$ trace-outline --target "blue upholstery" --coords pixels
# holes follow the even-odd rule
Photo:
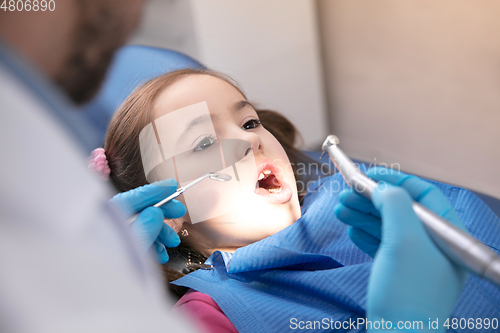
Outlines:
[[[167,72],[179,69],[188,68],[205,68],[199,62],[181,53],[175,51],[147,46],[133,45],[129,45],[123,47],[116,53],[105,80],[98,95],[88,104],[83,107],[83,111],[87,114],[98,130],[103,142],[110,117],[116,109],[137,86],[146,81]]]

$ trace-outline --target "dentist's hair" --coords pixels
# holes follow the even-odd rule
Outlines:
[[[139,134],[144,127],[154,120],[153,108],[156,97],[165,89],[173,84],[178,80],[189,75],[209,75],[222,80],[230,84],[246,98],[244,94],[234,81],[227,76],[211,70],[189,69],[183,69],[161,75],[146,82],[134,90],[116,111],[111,119],[106,136],[104,148],[110,170],[110,178],[118,191],[123,192],[148,184],[142,163],[139,139]],[[280,142],[289,158],[295,175],[296,181],[300,181],[300,176],[297,170],[297,163],[308,159],[300,150],[295,147],[298,141],[302,139],[293,124],[280,114],[270,110],[256,110],[262,125]],[[203,252],[203,244],[187,244],[183,242],[178,248],[168,250],[170,258],[177,256],[190,256],[193,261],[205,261],[208,254]],[[185,273],[169,268],[168,263],[163,267],[169,282],[181,277]],[[169,287],[178,297],[186,291],[182,288],[169,283]]]

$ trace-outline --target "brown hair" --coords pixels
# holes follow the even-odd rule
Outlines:
[[[183,69],[161,75],[148,81],[133,91],[113,115],[109,125],[105,142],[105,151],[111,171],[110,178],[118,191],[123,192],[148,184],[142,164],[139,140],[139,133],[146,125],[154,120],[153,107],[156,97],[165,89],[181,78],[190,75],[210,75],[225,81],[230,84],[246,97],[233,80],[222,74],[210,70],[190,69]],[[300,136],[294,125],[279,113],[269,110],[256,110],[262,124],[282,145],[290,160],[297,181],[301,181],[296,169],[298,162],[307,158],[295,146]],[[197,249],[183,242],[180,246],[174,249],[167,249],[172,262],[177,258],[186,259],[188,255],[196,262],[206,260],[206,256],[201,249]],[[171,269],[168,264],[163,266],[169,282],[175,280],[186,274],[178,269]],[[169,283],[169,288],[179,297],[185,290]]]

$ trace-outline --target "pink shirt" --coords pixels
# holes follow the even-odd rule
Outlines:
[[[204,329],[208,333],[237,333],[237,331],[230,321],[211,297],[206,294],[191,289],[175,304],[174,311],[179,310],[183,312],[188,316],[195,319],[200,327]]]

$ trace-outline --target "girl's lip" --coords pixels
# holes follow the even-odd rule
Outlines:
[[[282,171],[271,159],[265,159],[257,162],[257,172],[255,180],[255,184],[257,184],[259,175],[265,170],[270,170],[274,175],[280,184],[282,190],[276,193],[272,193],[262,188],[257,187],[255,190],[255,193],[260,196],[265,198],[273,203],[282,204],[288,202],[292,197],[293,193],[291,188],[289,184],[284,181]]]

